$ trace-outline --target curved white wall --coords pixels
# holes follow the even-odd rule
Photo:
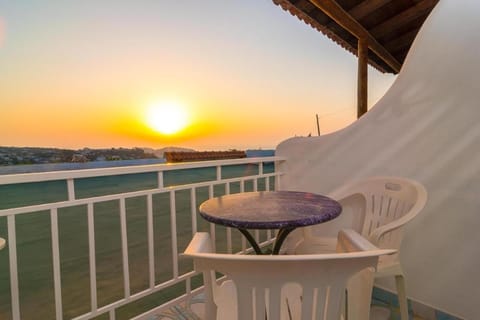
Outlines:
[[[425,185],[430,195],[426,208],[408,227],[402,247],[401,257],[407,276],[408,297],[466,319],[478,319],[480,291],[480,124],[480,0],[441,0],[423,26],[396,81],[382,99],[363,117],[348,127],[332,134],[319,137],[292,138],[283,142],[277,147],[276,154],[287,157],[288,161],[282,169],[288,173],[281,179],[281,188],[285,189],[327,193],[348,180],[373,175],[398,175],[416,179]]]

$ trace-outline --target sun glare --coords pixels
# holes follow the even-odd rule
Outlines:
[[[146,121],[151,128],[156,131],[163,134],[170,135],[174,134],[180,131],[186,127],[188,123],[188,116],[186,110],[183,105],[177,102],[161,102],[150,105],[147,111],[147,117]]]

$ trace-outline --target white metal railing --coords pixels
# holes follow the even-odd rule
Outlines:
[[[141,312],[129,311],[138,314],[130,317],[142,319],[165,310],[189,297],[194,290],[192,280],[196,274],[192,269],[182,267],[177,255],[184,249],[179,247],[179,241],[186,242],[178,237],[184,231],[176,224],[181,220],[193,234],[199,229],[197,210],[200,201],[219,195],[239,192],[276,189],[282,173],[275,170],[273,164],[286,160],[280,157],[265,157],[175,164],[167,164],[37,173],[0,176],[0,187],[23,186],[48,182],[63,182],[66,189],[63,199],[26,205],[14,204],[6,208],[0,201],[0,219],[6,220],[6,233],[2,233],[0,220],[0,237],[7,239],[7,247],[0,252],[0,267],[3,260],[9,267],[9,273],[2,269],[4,282],[7,273],[10,286],[10,303],[0,308],[0,318],[11,316],[15,320],[22,318],[22,313],[40,312],[31,310],[30,301],[38,299],[42,295],[21,299],[25,295],[19,284],[19,268],[25,268],[18,259],[18,254],[27,255],[22,246],[22,239],[17,237],[17,218],[28,213],[28,217],[47,212],[49,216],[50,252],[43,254],[51,257],[50,267],[53,281],[53,311],[49,317],[57,319],[72,318],[77,320],[90,319],[102,314],[108,314],[109,319],[116,319],[119,309],[148,296],[165,291],[181,284],[185,284],[185,291],[169,295],[168,300]],[[82,306],[75,310],[69,310],[69,304],[64,301],[62,277],[66,276],[62,269],[62,228],[58,219],[68,210],[79,210],[86,215],[85,237],[88,241],[88,249],[85,254],[89,265],[77,272],[89,275],[84,281],[89,288],[88,306]],[[103,244],[96,241],[99,221],[104,215],[103,211],[116,214],[111,223],[118,220],[120,238],[119,249],[121,257],[121,267],[100,265],[97,259],[102,258],[96,247]],[[121,177],[134,176],[141,174],[155,175],[155,185],[139,188],[133,191],[119,192],[116,184],[108,193],[96,195],[91,184],[82,189],[81,182],[89,179],[101,177],[120,177],[117,182],[123,183]],[[145,243],[140,243],[147,248],[147,262],[138,261],[131,257],[129,238],[129,214],[134,214],[137,207],[146,213],[146,230]],[[217,245],[226,241],[226,251],[249,250],[243,237],[234,238],[229,228],[220,228],[211,224],[207,227]],[[112,272],[119,268],[118,282],[123,283],[117,285],[120,297],[103,304],[99,300],[108,294],[99,294],[100,286],[105,285],[97,275]],[[129,268],[139,263],[148,266],[148,285],[140,290],[133,290],[132,285],[135,274]],[[257,231],[253,235],[265,245],[272,242],[274,234],[268,231],[263,234]],[[185,176],[195,175],[195,170],[215,170],[212,174],[203,173],[201,181],[186,181]],[[170,233],[170,244],[154,240],[159,234]],[[172,178],[166,183],[166,174],[183,172],[179,183]],[[163,271],[159,266],[164,264],[163,252],[170,252],[171,261]],[[170,226],[158,225],[154,221],[169,218]],[[168,205],[160,206],[160,196],[168,196]],[[159,274],[170,273],[171,277],[159,279]],[[109,232],[109,221],[102,232]],[[109,204],[105,211],[98,206]],[[135,204],[134,209],[127,208],[130,203]],[[131,182],[125,179],[126,187]],[[190,193],[187,198],[183,193]],[[69,226],[73,231],[76,226]]]

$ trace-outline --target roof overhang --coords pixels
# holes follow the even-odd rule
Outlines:
[[[353,54],[358,55],[358,41],[362,40],[368,42],[368,63],[382,72],[398,73],[413,42],[421,26],[439,0],[273,0],[273,2],[319,31]]]

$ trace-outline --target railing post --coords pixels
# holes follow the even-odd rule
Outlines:
[[[72,178],[68,179],[67,180],[67,186],[68,196],[68,200],[71,201],[75,200],[75,194],[74,179]]]
[[[158,171],[157,174],[157,184],[159,189],[165,188],[164,187],[164,174],[163,176],[164,171]]]
[[[192,237],[196,233],[198,228],[197,225],[197,220],[196,213],[197,215],[196,206],[197,206],[196,201],[196,190],[195,188],[191,188],[190,203],[191,209],[192,229]]]
[[[120,205],[120,216],[121,236],[122,258],[123,269],[124,285],[124,297],[126,298],[130,297],[130,275],[129,268],[128,245],[127,229],[126,214],[126,201],[123,197],[119,199]]]
[[[12,306],[12,316],[14,320],[21,320],[20,311],[19,297],[18,278],[17,250],[16,243],[16,236],[15,215],[7,216],[8,234],[8,239],[9,243],[8,247],[9,251],[10,271],[11,302]]]
[[[153,199],[152,194],[147,194],[147,219],[148,249],[149,271],[149,289],[153,289],[155,285],[155,271],[154,256],[155,258],[154,251],[154,244],[153,211]]]
[[[94,211],[94,207],[92,202],[87,205],[87,212],[88,234],[89,258],[90,285],[91,305],[91,310],[96,311],[98,307],[97,293],[96,270],[96,255],[95,246]]]
[[[60,260],[59,243],[58,220],[58,209],[54,208],[50,210],[51,222],[51,228],[52,246],[53,268],[54,292],[55,300],[56,320],[60,320],[63,319],[62,303],[61,280]]]
[[[170,210],[171,226],[172,244],[172,248],[173,270],[173,276],[175,279],[178,278],[178,254],[177,235],[176,212],[176,208],[175,191],[171,190],[173,191],[170,191]]]

